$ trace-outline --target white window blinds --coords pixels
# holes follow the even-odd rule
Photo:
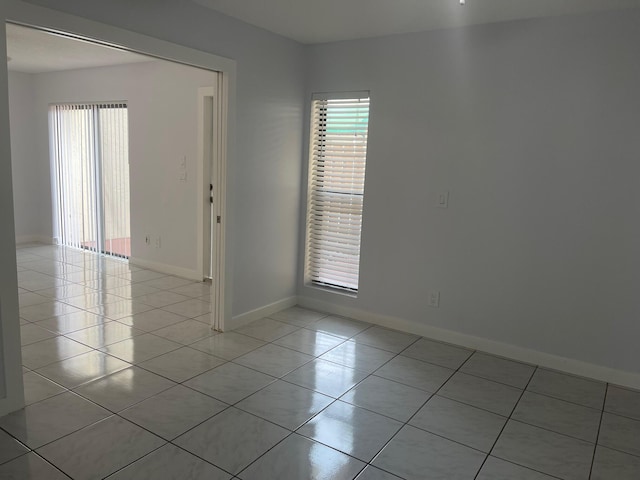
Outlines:
[[[126,258],[130,256],[129,170],[128,155],[128,124],[127,105],[123,102],[51,105],[49,111],[50,139],[56,220],[56,238],[61,244]]]
[[[346,98],[331,98],[315,96],[312,103],[307,221],[306,264],[306,279],[310,284],[354,292],[358,291],[360,247],[369,115],[369,93],[351,94]]]

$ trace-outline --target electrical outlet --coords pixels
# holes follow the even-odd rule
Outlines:
[[[428,293],[428,305],[431,307],[438,308],[439,306],[440,296],[440,292],[438,291],[432,291]]]
[[[179,181],[182,182],[187,182],[187,158],[185,154],[180,160],[179,169],[178,167],[179,175]]]
[[[151,236],[147,234],[145,237],[145,242],[147,246],[150,246],[151,244]]]
[[[161,238],[159,235],[155,240],[155,247],[157,248],[161,248]]]

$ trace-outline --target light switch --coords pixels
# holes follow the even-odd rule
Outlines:
[[[438,194],[437,205],[439,208],[448,208],[449,192],[450,191],[443,191],[445,192],[441,192]]]

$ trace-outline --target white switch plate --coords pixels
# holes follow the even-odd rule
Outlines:
[[[449,191],[438,192],[437,205],[440,208],[448,208],[449,195]]]
[[[430,291],[428,294],[428,305],[431,307],[438,308],[439,306],[440,296],[440,292],[438,291]]]

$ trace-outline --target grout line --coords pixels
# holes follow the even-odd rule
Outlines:
[[[193,376],[188,379],[181,382],[175,382],[174,380],[168,379],[176,384],[172,386],[147,398],[128,406],[124,409],[119,412],[121,412],[125,410],[141,403],[152,398],[173,387],[177,385],[181,385],[192,390],[196,391],[201,394],[207,395],[208,397],[213,398],[219,401],[220,400],[205,393],[183,384],[196,377],[207,373],[227,363],[232,363],[235,365],[239,365],[242,367],[251,369],[262,374],[266,373],[254,369],[254,368],[239,364],[234,362],[237,359],[269,344],[274,345],[304,354],[309,355],[303,352],[300,352],[292,348],[283,345],[279,345],[275,342],[288,335],[299,331],[304,329],[310,331],[319,332],[319,331],[308,328],[315,323],[327,317],[327,315],[324,316],[316,320],[310,324],[302,326],[298,324],[289,323],[285,320],[275,319],[274,320],[288,324],[297,327],[297,329],[269,342],[266,342],[262,345],[231,360],[223,359],[224,363]],[[287,438],[295,434],[302,436],[304,438],[309,438],[297,432],[301,427],[319,415],[332,405],[333,405],[338,401],[343,401],[339,399],[349,391],[355,388],[363,382],[373,376],[378,376],[374,374],[381,368],[388,363],[392,361],[399,356],[412,345],[419,341],[422,338],[427,338],[425,337],[417,337],[412,343],[399,352],[390,352],[388,351],[373,345],[363,344],[371,348],[375,348],[384,351],[388,353],[392,353],[393,355],[389,360],[378,367],[377,369],[370,373],[365,371],[366,375],[361,381],[355,384],[349,389],[344,393],[338,397],[329,396],[332,400],[327,406],[319,411],[302,424],[292,431],[288,428],[284,428],[290,432],[287,436],[268,450],[263,454],[256,459],[250,465],[257,461],[278,445]],[[348,341],[353,341],[354,337],[365,331],[375,327],[375,325],[368,325],[370,326],[361,331],[347,338],[341,338],[343,341],[339,344],[328,350],[319,355],[310,355],[312,358],[306,362],[290,371],[278,377],[273,377],[276,379],[271,382],[263,387],[231,405],[227,407],[217,414],[210,417],[206,419],[202,422],[183,433],[180,435],[183,435],[192,430],[196,428],[217,415],[230,408],[239,408],[235,406],[242,401],[250,396],[254,395],[260,391],[266,388],[274,383],[279,380],[281,380],[284,382],[295,385],[300,388],[303,388],[310,391],[320,393],[318,394],[326,395],[311,388],[296,384],[290,381],[284,379],[284,377],[316,360],[320,359],[321,356],[327,353],[335,348],[342,346]],[[444,381],[436,391],[435,393],[429,395],[428,399],[424,402],[420,408],[405,422],[399,422],[403,424],[399,429],[387,442],[372,458],[369,462],[365,462],[365,468],[372,463],[389,444],[397,434],[405,428],[409,423],[429,401],[448,383],[455,374],[459,372],[462,367],[474,356],[477,351],[471,351],[470,349],[471,353],[463,363],[449,375],[446,381]],[[494,442],[492,447],[480,468],[476,474],[476,478],[482,469],[483,466],[491,454],[503,432],[507,424],[511,421],[517,421],[524,424],[530,425],[534,427],[539,428],[558,434],[566,436],[572,438],[576,438],[561,433],[546,429],[542,427],[513,419],[512,416],[516,409],[523,396],[529,385],[535,373],[539,367],[535,366],[534,374],[532,374],[524,389],[522,389],[520,396],[518,400],[515,404],[505,422],[502,428],[500,433]],[[78,285],[84,288],[91,289],[92,288],[83,283],[70,282],[63,277],[61,278],[54,275],[48,275],[50,274],[35,271],[21,265],[21,267],[25,269],[24,271],[29,272],[33,272],[54,278],[63,282],[69,282],[60,286],[48,287],[44,289],[40,289],[39,291],[45,290],[63,288],[68,285]],[[148,281],[158,280],[157,279],[153,279],[140,282],[131,282],[129,278],[121,277],[117,274],[113,274],[102,272],[101,273],[99,269],[95,271],[102,275],[113,276],[113,277],[121,279],[126,282],[129,282],[129,285],[124,286],[132,286],[136,284],[143,284]],[[41,256],[42,260],[31,260],[32,262],[43,261],[51,262],[60,263],[64,265],[67,264],[64,260],[56,256],[50,257]],[[176,342],[180,346],[170,352],[166,352],[151,358],[157,358],[177,350],[178,349],[186,347],[187,348],[193,348],[190,346],[201,341],[209,337],[204,337],[193,342],[187,345]],[[604,404],[603,407],[600,411],[600,423],[598,429],[598,435],[596,438],[596,444],[594,444],[594,454],[592,457],[592,461],[591,468],[593,468],[593,464],[595,455],[595,450],[597,446],[597,442],[599,438],[600,426],[601,428],[604,411]],[[81,311],[88,311],[88,310],[65,302],[64,299],[60,300],[55,298],[45,297],[52,302],[58,302],[78,308]],[[418,427],[414,427],[433,435],[440,437],[452,442],[461,444],[468,448],[473,448],[459,442],[452,440],[440,435],[421,429]],[[494,382],[499,384],[506,385],[513,388],[518,388],[508,384],[504,384],[501,382],[496,382],[493,380],[489,379],[473,374],[468,374],[475,377],[483,379],[490,382]],[[145,305],[151,307],[151,310],[147,311],[158,310],[162,310],[166,307],[173,304],[166,305],[162,307],[157,307],[152,305],[144,304],[144,302],[139,302],[140,304]],[[52,332],[64,337],[67,338],[66,335],[82,330],[86,328],[91,328],[100,325],[95,325],[93,326],[85,327],[78,330],[74,330],[74,332],[68,332],[65,334],[59,334],[56,332]],[[107,375],[94,380],[86,382],[81,385],[73,388],[78,388],[94,381],[98,381],[104,379],[110,375]],[[344,365],[335,362],[331,362],[331,360],[326,360],[338,366],[346,368],[353,368],[352,366]],[[563,399],[557,399],[558,400],[562,401],[576,405],[579,405],[585,408],[594,408],[583,405],[577,404],[573,402],[569,402]],[[108,288],[104,290],[100,289],[95,293],[102,294],[109,294]],[[409,385],[402,383],[395,380],[389,379],[385,379],[408,387],[416,388]],[[180,288],[180,286],[169,289],[159,289],[159,292],[154,292],[157,293],[167,291],[171,291],[176,288]],[[197,299],[200,300],[200,297],[190,297],[187,299],[175,303],[181,303],[185,301]],[[103,325],[112,321],[118,322],[123,319],[114,320],[109,318],[103,318],[103,320],[108,320]],[[221,358],[208,352],[202,352],[201,350],[195,349],[192,349],[212,356],[215,358]],[[542,393],[536,392],[532,392],[534,393],[556,399],[554,396]],[[125,362],[130,364],[131,366],[135,366],[139,368],[144,369],[144,367],[141,367],[140,364],[134,364],[129,362]],[[431,365],[436,365],[429,362],[419,359],[412,359]],[[125,297],[122,297],[123,301],[133,302],[136,299],[129,299]],[[160,329],[157,329],[150,332],[143,332],[154,335],[159,338],[165,338],[154,334],[153,332]],[[68,388],[67,392],[71,392],[84,398],[82,395]],[[267,422],[277,425],[273,422],[269,420],[256,415],[259,418]],[[107,353],[93,347],[87,346],[91,349],[102,353]],[[81,252],[84,255],[88,257],[90,255],[96,255],[96,254]],[[112,413],[120,418],[125,418],[120,416],[118,412],[114,412]],[[606,403],[606,395],[608,392],[609,385],[607,383],[607,390],[605,394],[605,405]],[[454,399],[449,399],[459,403],[466,404],[466,402],[462,402]],[[83,265],[76,265],[73,263],[68,263],[70,265],[76,266],[80,268]],[[37,293],[38,291],[34,291],[22,288],[28,292]],[[320,332],[328,335],[335,336],[334,334],[327,332]],[[368,409],[354,405],[355,408],[363,408],[363,410],[371,411]],[[392,418],[374,411],[375,414],[384,416],[388,418]],[[469,405],[475,408],[479,408],[482,410],[486,410],[481,408],[474,405]],[[339,450],[331,446],[327,445],[327,447],[339,451]],[[37,371],[35,372],[43,376],[49,380],[46,376]],[[82,295],[76,295],[73,297],[68,297],[68,299],[76,297],[83,296]],[[185,319],[192,319],[196,317],[185,317]],[[174,445],[171,440],[167,443]],[[104,407],[103,407],[98,404],[101,408],[105,408],[105,410],[110,411]],[[347,455],[353,458],[357,458],[350,455],[345,453]],[[405,358],[413,358],[404,356],[406,355],[401,355]],[[147,269],[139,269],[142,271],[149,270]],[[255,415],[249,412],[245,412],[251,415]],[[156,375],[159,375],[154,372],[150,372]],[[30,252],[24,252],[27,254],[31,254]],[[76,342],[78,340],[69,339]],[[559,372],[557,373],[566,374],[563,372]],[[113,294],[114,296],[119,297],[118,295]],[[255,338],[248,335],[246,335],[251,338]],[[164,378],[168,378],[161,375],[160,376]],[[91,425],[89,425],[82,428],[86,428]],[[317,440],[309,439],[311,441],[315,441]],[[60,361],[68,360],[69,359],[64,359]],[[393,419],[394,421],[398,422],[398,420]],[[103,260],[111,260],[106,258]],[[28,261],[22,263],[30,263]],[[192,282],[196,284],[200,282]],[[423,391],[428,394],[430,392]],[[141,426],[144,430],[148,430]],[[88,269],[93,271],[90,267]],[[514,360],[504,358],[507,360]],[[151,360],[152,359],[148,359],[144,361]],[[92,400],[86,399],[90,402]],[[282,426],[278,425],[279,427],[283,428]],[[579,378],[585,378],[583,377],[576,377]],[[577,440],[586,441],[581,439]],[[75,271],[70,273],[76,273]],[[170,274],[165,276],[171,276]],[[114,288],[120,288],[119,286]],[[135,337],[129,337],[134,339]],[[166,340],[174,341],[170,339]],[[39,343],[38,341],[33,343]],[[442,341],[437,343],[443,343]],[[73,356],[68,358],[74,358]],[[57,361],[52,363],[58,363]],[[354,369],[358,371],[362,370]],[[267,374],[265,374],[271,376],[273,375]],[[221,402],[225,404],[227,402]],[[50,303],[48,302],[42,302],[45,303]],[[211,462],[206,461],[210,464]],[[32,254],[37,256],[37,254]],[[91,308],[96,308],[95,306]],[[126,338],[122,340],[127,340]],[[263,339],[259,341],[264,341]],[[82,343],[81,341],[77,343]],[[117,341],[113,343],[118,343]],[[39,368],[44,368],[43,366]],[[113,373],[118,373],[117,371]],[[239,409],[241,411],[245,410]],[[131,421],[126,419],[125,419],[127,421]],[[359,461],[363,460],[357,459]],[[436,366],[443,367],[438,365]],[[110,263],[106,263],[107,265]],[[101,421],[105,419],[99,420]],[[188,452],[192,454],[194,453]],[[140,459],[134,460],[136,461]],[[245,469],[249,467],[247,466]],[[131,315],[134,316],[135,314]],[[102,261],[102,259],[99,260]],[[84,269],[87,270],[87,268]],[[534,470],[535,469],[529,469]]]
[[[491,455],[493,451],[515,411],[523,396],[536,373],[538,369],[537,365],[531,374],[527,383],[522,390],[520,395],[518,399],[514,404],[509,415],[503,425],[492,446],[475,476],[474,479],[478,477],[487,460]]]
[[[551,394],[537,391],[535,390],[528,389],[527,392],[533,393],[537,395],[542,396],[556,400],[576,406],[592,410],[598,412],[602,411],[602,408],[597,408],[582,404],[562,398],[559,396],[555,396]]]
[[[114,417],[118,417],[120,419],[132,424],[141,429],[161,439],[164,443],[153,451],[163,447],[171,442],[149,430],[123,417],[116,412],[113,411],[78,393],[69,390],[70,391],[62,393],[72,393],[80,397],[86,401],[93,404],[98,407],[109,412],[109,415],[96,421],[83,426],[73,431],[61,436],[34,449],[25,445],[31,452],[36,454],[52,465],[57,469],[66,474],[66,473],[38,453],[37,450],[54,443],[60,440]],[[123,467],[124,468],[146,456],[146,453],[144,456],[137,459]],[[112,472],[108,475],[111,475],[116,472]]]
[[[601,444],[596,444],[596,447],[600,446],[600,447],[620,453],[625,455],[628,456],[636,458],[640,458],[640,456],[636,453],[631,453],[628,451],[621,450],[617,447],[613,447]]]
[[[492,456],[492,458],[498,459],[506,463],[508,463],[522,468],[528,470],[532,471],[553,479],[564,480],[566,480],[566,477],[559,477],[555,475],[543,472],[534,468],[529,467],[524,465],[522,465],[511,460],[508,460],[502,457],[494,456]]]
[[[600,431],[601,431],[604,414],[604,410],[606,406],[606,402],[609,391],[610,384],[608,382],[605,392],[605,397],[603,403],[602,409],[600,413],[600,419],[597,432],[593,453],[590,467],[589,478],[591,478],[593,473],[593,469],[595,462],[595,457],[600,438]]]
[[[47,442],[34,448],[29,446],[25,444],[20,440],[14,437],[26,446],[32,453],[37,453],[37,450],[54,443],[75,433],[86,428],[94,425],[107,419],[112,417],[113,413],[109,410],[94,402],[80,395],[76,394],[76,395],[102,409],[110,413],[110,414],[96,421],[91,422],[76,429]],[[64,393],[70,393],[75,394],[75,392],[69,391],[56,395],[53,396],[48,399],[42,400],[42,402],[61,395]]]
[[[254,460],[240,470],[235,474],[233,474],[233,479],[238,478],[237,476],[246,470],[266,455],[272,450],[289,438],[295,434],[293,431],[289,431],[289,433],[285,437],[269,448]]]
[[[71,479],[72,477],[65,472],[40,454],[34,450],[32,450],[28,453],[32,453],[34,454],[43,460],[48,464],[60,472],[66,477]]]
[[[278,445],[294,434],[299,435],[304,438],[308,438],[300,434],[296,434],[297,430],[317,416],[321,414],[325,410],[339,400],[334,397],[326,395],[309,388],[302,386],[294,384],[283,379],[286,376],[299,368],[303,367],[309,363],[318,359],[322,355],[327,352],[324,352],[320,355],[317,356],[313,355],[308,355],[314,358],[299,366],[279,377],[273,377],[273,376],[246,366],[238,364],[233,361],[264,346],[269,344],[281,346],[273,343],[283,337],[296,332],[304,328],[297,325],[294,325],[299,328],[294,331],[277,338],[270,342],[266,342],[265,344],[260,346],[253,350],[233,359],[233,360],[226,362],[229,363],[234,363],[234,365],[238,365],[245,368],[248,368],[262,374],[270,376],[275,379],[256,391],[239,400],[233,404],[230,405],[226,408],[235,408],[245,413],[256,417],[262,420],[273,424],[290,432],[289,434],[266,451],[243,469],[240,471],[243,471],[261,458]],[[296,386],[296,387],[311,391],[331,398],[331,402],[297,427],[295,429],[291,430],[287,427],[282,426],[277,424],[270,420],[246,411],[239,407],[237,405],[247,398],[254,395],[268,387],[278,381],[279,379],[285,382]],[[184,435],[188,432],[196,428],[204,423],[222,412],[218,412],[218,414],[208,418],[202,422],[183,433],[180,436]],[[373,374],[369,374],[350,389],[354,388],[360,383]],[[332,348],[336,348],[339,346],[344,344],[349,339],[344,339],[344,341]],[[247,336],[264,342],[264,340],[258,339],[245,335]],[[396,355],[388,360],[390,361],[398,355]],[[332,447],[326,447],[331,448],[334,450],[340,451]],[[362,331],[366,330],[372,327],[368,327]],[[200,392],[194,389],[194,390],[204,394],[204,392]],[[214,397],[210,397],[215,399],[221,401]],[[363,460],[355,459],[361,462]],[[366,467],[367,463],[368,462],[364,462]],[[315,442],[315,440],[309,439],[310,440]],[[303,353],[299,352],[295,351],[298,353]],[[214,370],[211,369],[207,371]],[[291,349],[289,350],[296,351]],[[186,386],[184,387],[191,388]]]
[[[521,420],[513,418],[509,418],[510,421],[525,425],[541,430],[548,432],[564,437],[592,445],[596,445],[596,443],[594,442],[560,432],[528,422]]]
[[[395,434],[391,436],[385,444],[374,455],[368,464],[394,475],[396,473],[389,472],[380,467],[373,464],[374,461],[379,457],[382,452],[396,437],[400,432],[408,426],[414,427],[409,423],[422,409],[443,387],[462,367],[473,355],[474,351],[470,351],[469,355],[451,374],[440,386],[435,392],[430,395],[427,399],[410,417],[398,430]],[[445,440],[452,441],[449,438]],[[430,431],[426,433],[432,434]]]
[[[297,427],[294,431],[298,429],[303,425],[319,414],[331,405],[338,401],[335,397],[329,397],[333,399],[332,400],[326,407],[318,412],[308,420],[304,422],[301,426]],[[336,348],[342,345],[346,342],[351,339],[356,335],[368,329],[373,327],[374,326],[370,326],[359,332],[358,332],[350,337],[346,338],[343,338],[343,341],[338,345],[332,348]],[[324,352],[320,355],[312,355],[313,358],[296,368],[292,370],[293,371],[297,370],[297,368],[301,368],[305,365],[317,359],[326,352]],[[400,354],[393,352],[388,352],[390,353],[394,353],[394,355],[386,362],[378,367],[374,372],[376,371],[387,363],[389,362],[398,356]],[[354,388],[360,383],[373,375],[373,371],[372,373],[368,373],[367,371],[367,376],[362,379],[361,382],[357,382],[359,383],[355,385],[351,388]],[[265,343],[265,345],[268,344],[275,344],[272,342],[274,342],[280,339],[281,337],[278,338],[273,340],[273,341]],[[298,329],[293,332],[291,332],[289,333],[293,333],[296,331],[298,331],[305,327],[300,327],[299,325],[295,325],[297,328]],[[283,375],[277,378],[278,379],[282,379],[291,372],[288,372]],[[314,391],[313,389],[309,389],[305,387],[297,385],[297,387],[302,388],[308,389],[309,390]],[[263,389],[261,389],[251,394],[244,398],[247,398],[252,395]],[[265,388],[273,383],[278,380],[274,380],[274,382],[271,382],[263,388]],[[412,344],[418,341],[420,337],[417,337]],[[237,405],[237,403],[239,403],[243,400],[240,400],[233,405]],[[407,347],[408,349],[410,345],[409,345],[402,350],[403,352]],[[378,347],[368,346],[372,348],[376,348]],[[208,420],[208,419],[201,422],[203,423]],[[294,433],[292,433],[286,437],[284,438],[289,438],[287,437]],[[257,461],[257,460],[262,457],[257,457],[259,458],[255,460]],[[246,355],[247,353],[251,353],[249,352],[248,352],[244,354]],[[130,408],[132,406],[130,406],[126,408]],[[260,348],[262,347],[258,347],[256,349]],[[270,420],[262,419],[268,421]],[[285,348],[287,347],[281,346]],[[287,380],[282,380],[285,381],[286,383],[286,381]],[[196,342],[199,341],[198,339]],[[287,382],[288,384],[289,383],[291,382]],[[198,427],[196,426],[197,427],[192,427],[194,428]],[[186,433],[185,431],[183,434]],[[330,332],[329,335],[331,335]],[[306,325],[309,326],[311,325]],[[327,332],[322,332],[325,333]],[[287,335],[282,335],[285,336]],[[301,353],[303,352],[298,352]],[[338,365],[340,364],[335,364]],[[347,366],[342,366],[345,367]],[[144,367],[139,367],[142,368]],[[207,372],[202,372],[205,373]],[[262,373],[264,372],[259,372]],[[357,407],[360,408],[362,407]],[[248,413],[250,412],[245,412]],[[378,412],[373,412],[376,413]],[[262,417],[257,417],[260,418]]]
[[[107,474],[104,478],[106,479],[110,478],[117,473],[127,468],[133,464],[149,456],[168,445],[171,443],[165,441],[165,443],[145,454],[141,457]],[[161,438],[163,437],[158,437]]]
[[[616,417],[618,417],[633,421],[633,422],[637,422],[640,427],[640,419],[636,417],[631,417],[627,415],[624,415],[619,413],[606,410],[603,410],[603,414],[607,414]],[[640,457],[640,454],[634,455]],[[630,454],[633,455],[635,454]]]

